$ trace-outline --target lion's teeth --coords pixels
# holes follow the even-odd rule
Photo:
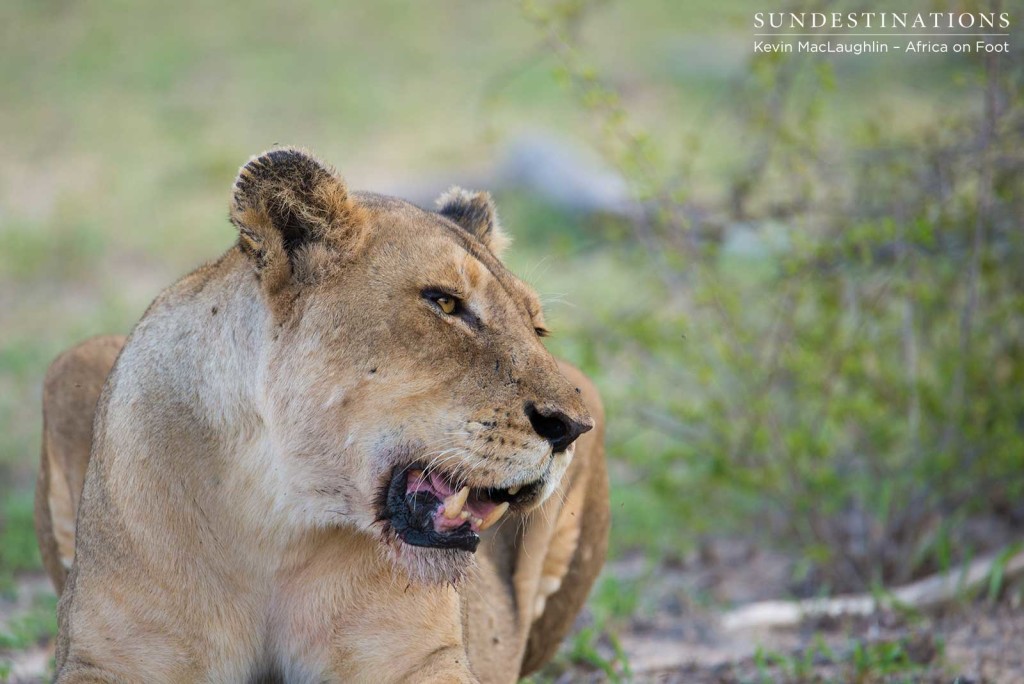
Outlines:
[[[494,508],[487,518],[480,523],[480,530],[482,531],[487,529],[497,522],[508,509],[509,507],[509,502],[503,502]]]
[[[471,514],[468,510],[463,510],[459,515],[459,517],[463,520],[467,520],[469,519]]]
[[[444,516],[448,519],[454,519],[459,516],[468,498],[470,491],[470,487],[466,486],[455,493],[451,495],[444,500]]]
[[[415,478],[416,479],[422,479],[422,470],[417,469],[413,469],[409,471],[408,476],[411,479]]]
[[[509,488],[508,491],[509,495],[514,496],[518,494],[521,488],[520,486],[514,486],[516,487]]]

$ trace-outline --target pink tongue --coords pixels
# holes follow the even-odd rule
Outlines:
[[[457,492],[444,479],[435,472],[431,472],[426,477],[410,475],[407,485],[407,494],[422,491],[426,491],[431,493],[443,502],[447,498]],[[473,500],[472,496],[463,507],[463,511],[468,511],[470,515],[469,521],[474,531],[479,531],[479,524],[476,520],[485,520],[498,504],[488,501]],[[434,517],[435,529],[439,531],[451,530],[462,526],[467,520],[460,517],[449,519],[443,515],[444,511],[443,503],[437,510]]]
[[[457,491],[447,484],[444,479],[435,473],[429,473],[430,485],[442,500],[455,493]]]
[[[422,491],[427,491],[432,493],[442,501],[456,492],[452,487],[445,482],[443,478],[432,472],[425,479],[421,476],[410,475],[408,480],[407,489],[407,494]]]

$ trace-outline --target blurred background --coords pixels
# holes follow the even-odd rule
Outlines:
[[[1019,9],[968,0],[914,0],[904,3],[811,1],[770,8],[749,0],[588,0],[246,3],[7,0],[0,5],[0,653],[0,682],[45,678],[56,603],[41,570],[30,518],[41,425],[40,386],[47,365],[62,349],[92,334],[128,331],[160,289],[233,243],[226,207],[234,174],[249,156],[279,143],[307,146],[338,168],[351,187],[400,195],[428,207],[451,183],[492,191],[514,244],[507,262],[542,294],[552,332],[548,348],[589,372],[606,398],[614,515],[609,563],[562,654],[537,680],[805,681],[939,681],[990,647],[963,635],[964,623],[1024,638],[1016,610],[1022,591],[1005,564],[1019,556],[1024,520],[1024,112]],[[1010,54],[754,55],[753,12],[776,11],[1011,11]],[[883,591],[988,555],[996,559],[980,588],[966,586],[940,615],[909,607],[861,621],[803,624],[784,633],[726,634],[718,621],[723,611],[755,600]],[[1012,665],[977,676],[1014,682]],[[1004,642],[987,660],[1009,657]]]

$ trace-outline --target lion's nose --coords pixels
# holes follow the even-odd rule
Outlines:
[[[560,410],[547,408],[539,408],[532,402],[528,402],[525,407],[525,412],[535,432],[550,443],[554,452],[561,452],[566,450],[579,436],[593,428],[592,422],[581,422],[573,419]]]

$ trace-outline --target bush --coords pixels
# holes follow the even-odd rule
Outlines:
[[[635,188],[644,211],[621,250],[638,268],[636,291],[651,293],[645,300],[577,333],[590,341],[585,357],[631,370],[625,383],[605,383],[613,417],[612,456],[621,462],[618,478],[643,483],[643,494],[621,488],[613,496],[629,510],[615,524],[645,526],[645,512],[656,511],[649,528],[669,517],[692,529],[766,530],[776,542],[794,546],[812,569],[810,589],[858,590],[880,582],[903,582],[1005,540],[1024,523],[1024,299],[1024,95],[1021,52],[958,60],[969,106],[951,108],[910,129],[896,130],[882,114],[859,120],[836,137],[823,122],[826,98],[835,91],[831,64],[795,54],[754,57],[738,109],[745,112],[746,160],[717,206],[699,207],[678,190],[685,174],[666,165],[617,97],[586,63],[574,41],[587,2],[529,7],[586,111],[597,121],[602,148]],[[967,521],[989,520],[1005,534],[975,535]],[[670,545],[674,534],[662,527],[659,543]]]

